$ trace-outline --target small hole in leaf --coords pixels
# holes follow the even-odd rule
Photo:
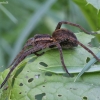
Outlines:
[[[31,78],[27,81],[30,82],[34,81],[33,80],[33,78]]]
[[[45,87],[44,85],[43,87]]]
[[[46,72],[45,75],[48,76],[52,76],[52,73],[48,72]]]
[[[37,78],[37,80],[40,76],[40,74],[36,75],[35,74],[35,78]]]
[[[60,97],[63,96],[59,94],[58,96]]]
[[[83,100],[87,100],[87,96],[86,98],[84,95]]]
[[[23,86],[23,83],[20,83],[19,86]]]
[[[39,64],[45,67],[49,66],[46,64],[47,63],[41,62]]]
[[[35,99],[38,100],[42,100],[43,96],[47,95],[44,93],[39,94],[35,95]]]
[[[88,63],[90,60],[89,56],[88,58],[87,56],[86,62]]]
[[[19,94],[22,94],[22,92],[19,92]]]

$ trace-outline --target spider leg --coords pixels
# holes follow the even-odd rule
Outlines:
[[[24,53],[24,52],[27,48],[25,45],[23,48],[17,55],[13,61],[10,66],[12,66],[15,62],[20,56],[20,55]]]
[[[33,48],[34,44],[34,38],[33,37],[29,39],[28,39],[26,43],[23,48],[15,58],[11,64],[10,66],[12,66],[17,60],[20,56],[21,55],[30,47],[28,46],[32,46]],[[37,56],[40,56],[44,54],[44,52],[43,52],[39,54],[37,52],[33,53]],[[38,47],[37,46],[37,48],[38,48]]]
[[[41,50],[40,48],[32,48],[26,51],[21,55],[20,56],[13,66],[11,67],[9,72],[4,80],[1,85],[0,88],[1,89],[8,79],[13,71],[20,62],[27,56]]]
[[[96,60],[100,62],[100,59],[88,48],[80,42],[77,40],[76,41],[77,43],[90,53],[91,53]]]
[[[25,50],[28,50],[26,49],[30,47],[28,46],[32,46],[34,42],[34,40],[33,42],[34,38],[29,38],[31,39],[28,39],[26,43],[22,49],[17,55],[13,61],[10,65],[11,67],[13,65],[20,56],[21,55],[23,54]]]
[[[58,23],[56,29],[54,30],[60,29],[62,24],[68,24],[72,26],[78,27],[79,28],[83,31],[88,34],[94,34],[90,32],[89,32],[82,27],[80,25],[76,24],[66,21],[62,21]]]
[[[59,43],[54,44],[56,45],[60,53],[60,57],[61,61],[62,64],[64,69],[69,76],[72,76],[68,71],[64,62],[63,53],[62,52],[62,48]]]

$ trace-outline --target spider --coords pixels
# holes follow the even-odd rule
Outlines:
[[[42,49],[49,48],[53,48],[57,47],[59,51],[60,55],[60,57],[63,68],[70,77],[71,75],[68,71],[64,62],[63,54],[62,52],[62,48],[67,48],[65,49],[70,48],[77,47],[79,45],[81,46],[90,53],[94,56],[94,58],[98,60],[99,62],[100,60],[89,48],[88,48],[77,40],[77,38],[74,33],[67,29],[65,29],[61,28],[61,25],[64,24],[69,24],[69,25],[77,27],[84,31],[87,34],[93,34],[87,31],[83,28],[80,25],[65,21],[62,21],[58,23],[56,28],[54,32],[52,34],[52,36],[51,36],[47,34],[37,34],[33,37],[29,39],[28,40],[21,51],[16,57],[12,63],[11,66],[13,67],[11,67],[9,72],[4,80],[1,85],[0,88],[2,88],[10,76],[10,75],[12,72],[21,61],[26,57],[31,54],[35,54],[35,55],[40,56],[45,53],[43,52],[39,54],[38,52],[42,50]]]

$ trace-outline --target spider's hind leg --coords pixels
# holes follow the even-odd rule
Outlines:
[[[80,42],[78,40],[74,40],[87,51],[92,54],[95,59],[100,62],[100,59],[88,48]]]
[[[81,30],[88,34],[94,34],[90,32],[89,32],[82,27],[80,25],[76,24],[66,21],[62,21],[58,23],[55,30],[60,29],[62,25],[62,24],[66,24],[80,28]]]

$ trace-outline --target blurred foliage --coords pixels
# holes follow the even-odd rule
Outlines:
[[[100,12],[99,14],[98,9],[94,8],[91,4],[86,4],[88,3],[84,0],[83,1],[77,0],[11,0],[7,2],[9,3],[0,5],[0,69],[1,71],[5,69],[12,61],[16,55],[21,49],[27,39],[34,36],[34,34],[39,34],[37,33],[44,34],[52,34],[58,22],[63,20],[68,21],[79,24],[89,31],[96,31],[100,30]],[[65,25],[63,26],[73,31],[73,32],[77,32],[81,31],[79,29],[72,26]],[[4,1],[6,0],[2,0]]]
[[[99,12],[100,9],[100,0],[94,0],[96,1],[92,0],[86,0],[88,4],[90,4],[95,7]]]

